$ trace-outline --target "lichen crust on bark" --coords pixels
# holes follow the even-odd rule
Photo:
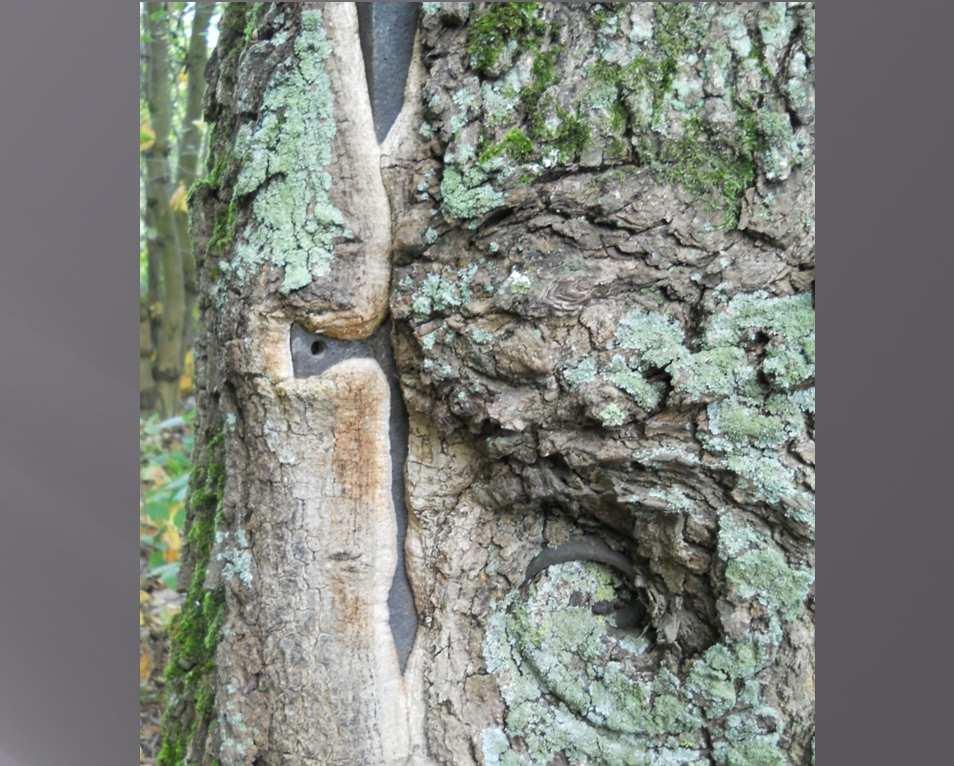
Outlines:
[[[423,7],[413,124],[385,147],[385,177],[391,197],[396,265],[391,297],[397,361],[410,414],[408,563],[421,614],[428,747],[439,763],[804,764],[814,758],[814,6],[809,3],[427,3]],[[632,579],[601,562],[562,562],[522,581],[537,554],[581,538],[597,538],[633,564]],[[617,618],[634,599],[646,608],[643,624],[634,627]]]

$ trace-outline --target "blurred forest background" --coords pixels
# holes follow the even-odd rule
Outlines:
[[[158,744],[168,625],[179,609],[181,597],[176,591],[186,498],[191,470],[194,419],[192,338],[197,316],[196,261],[189,233],[189,192],[203,174],[209,133],[202,119],[206,61],[216,42],[221,3],[158,3],[140,4],[140,104],[139,108],[140,204],[139,272],[140,512],[140,763],[153,764]]]

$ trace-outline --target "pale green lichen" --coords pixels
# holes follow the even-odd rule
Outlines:
[[[805,599],[814,581],[814,572],[810,569],[790,566],[782,552],[768,539],[727,512],[719,518],[719,556],[726,564],[726,580],[733,587],[736,597],[746,601],[755,600],[781,618],[792,619],[801,611]]]
[[[690,401],[703,401],[709,398],[727,397],[736,391],[744,390],[751,391],[756,381],[755,369],[749,362],[744,349],[736,347],[719,347],[684,356],[674,361],[668,370],[672,376],[674,389]]]
[[[646,380],[641,373],[629,367],[622,356],[616,354],[612,359],[609,368],[605,374],[607,380],[631,396],[639,406],[648,411],[658,406],[661,398],[660,388]]]
[[[706,330],[704,341],[709,348],[732,346],[744,341],[753,342],[760,333],[768,337],[762,369],[780,389],[789,390],[814,378],[815,350],[815,316],[812,295],[807,293],[784,297],[769,297],[762,293],[735,295],[723,311],[713,317]]]
[[[616,329],[612,348],[619,349],[603,376],[630,396],[647,411],[657,406],[663,392],[645,376],[657,368],[669,373],[677,400],[692,403],[708,402],[708,430],[699,434],[707,450],[722,456],[723,464],[768,503],[787,503],[787,512],[804,523],[812,523],[810,498],[798,486],[795,474],[777,458],[777,451],[805,434],[805,413],[814,412],[814,389],[806,387],[814,377],[814,312],[810,293],[777,298],[757,293],[735,295],[722,310],[715,312],[704,326],[701,350],[691,351],[685,344],[683,329],[670,316],[637,308],[624,315]],[[744,345],[758,346],[764,342],[764,351],[754,362]]]
[[[509,287],[510,292],[515,295],[526,295],[530,290],[532,283],[531,279],[527,276],[514,268],[504,283]]]
[[[456,167],[450,166],[445,169],[441,184],[442,208],[446,215],[453,220],[469,220],[480,217],[503,202],[503,196],[488,183],[469,174],[465,176]]]
[[[751,678],[759,669],[761,652],[752,644],[742,643],[731,646],[721,643],[711,647],[698,659],[692,663],[686,679],[686,689],[691,699],[697,703],[709,718],[719,718],[733,709],[737,702],[737,687],[741,681]]]
[[[477,267],[475,263],[468,268],[457,270],[456,279],[449,279],[437,274],[429,274],[420,286],[413,294],[411,300],[411,306],[414,313],[418,318],[425,318],[435,312],[442,312],[461,307],[471,299],[470,284],[477,272]]]
[[[495,675],[507,709],[503,728],[486,728],[482,741],[487,763],[547,764],[560,754],[571,763],[666,765],[707,764],[708,738],[713,737],[713,756],[727,763],[749,754],[772,754],[781,722],[777,711],[763,702],[763,689],[757,674],[771,662],[773,650],[757,640],[716,644],[688,663],[683,680],[669,668],[637,661],[652,647],[640,634],[626,635],[613,629],[611,616],[593,613],[591,604],[630,597],[620,579],[599,564],[573,562],[552,566],[532,582],[524,594],[514,589],[491,611],[483,644],[486,669]]]
[[[652,313],[637,309],[626,315],[621,321],[616,331],[616,344],[618,348],[635,351],[639,356],[640,361],[648,365],[664,367],[683,356],[686,352],[683,346],[684,332],[674,321],[659,313]]]
[[[488,343],[493,339],[493,335],[491,333],[479,328],[472,328],[469,333],[471,340],[478,345],[482,345]]]
[[[576,366],[565,371],[563,376],[570,388],[574,389],[591,382],[595,379],[597,372],[597,367],[595,361],[590,358],[585,358]]]
[[[242,281],[253,278],[266,263],[284,270],[282,294],[307,286],[313,280],[329,273],[336,240],[351,237],[339,210],[332,203],[330,194],[331,178],[326,170],[332,158],[332,145],[336,130],[330,82],[323,65],[330,51],[319,10],[303,10],[301,30],[295,40],[292,57],[278,68],[266,90],[257,124],[242,126],[236,140],[236,156],[243,165],[234,187],[236,197],[254,193],[249,223],[238,240],[234,260],[226,268]]]
[[[732,743],[718,743],[714,749],[717,766],[788,766],[789,761],[778,746],[778,735],[772,734],[759,736],[745,741]]]
[[[617,427],[622,425],[626,419],[626,414],[616,403],[610,403],[599,412],[599,417],[604,427]]]

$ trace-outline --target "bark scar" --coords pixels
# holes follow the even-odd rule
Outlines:
[[[344,341],[309,332],[299,325],[293,323],[290,334],[291,357],[294,377],[299,378],[318,376],[338,363],[347,359],[369,358],[377,361],[388,381],[390,396],[389,439],[391,462],[391,493],[397,521],[397,562],[388,599],[389,621],[402,673],[406,668],[408,657],[413,647],[417,631],[418,617],[406,570],[404,549],[407,526],[407,513],[404,488],[404,474],[408,445],[408,417],[398,381],[397,372],[390,340],[391,322],[389,318],[366,340]]]

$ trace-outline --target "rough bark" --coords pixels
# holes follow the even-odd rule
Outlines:
[[[175,223],[169,201],[172,191],[169,157],[172,110],[169,52],[169,27],[164,3],[144,3],[142,7],[143,25],[149,36],[146,66],[147,100],[151,126],[155,136],[151,146],[144,152],[147,175],[146,199],[148,215],[147,220],[152,226],[148,242],[150,264],[159,263],[161,275],[154,376],[157,382],[160,411],[165,416],[171,415],[178,407],[180,378],[182,366],[182,336],[185,296],[181,254],[176,241]]]
[[[202,190],[196,237],[209,252],[202,266],[203,321],[197,357],[200,434],[190,519],[187,605],[176,629],[165,761],[242,763],[641,764],[802,764],[814,762],[814,10],[811,4],[425,4],[404,111],[383,146],[380,175],[362,88],[349,4],[270,6],[251,23],[245,8],[229,6],[213,68],[208,119],[215,122],[209,183]],[[394,350],[409,414],[407,566],[421,623],[410,662],[398,680],[384,646],[379,573],[392,564],[382,486],[384,389],[373,365],[335,367],[317,378],[295,379],[290,372],[288,328],[293,322],[338,339],[366,338],[383,317],[390,258]],[[367,541],[333,556],[338,515],[360,520]],[[319,142],[282,155],[303,113]],[[318,225],[289,237],[273,200]],[[335,594],[347,594],[365,625],[344,616]],[[307,96],[288,86],[295,70],[308,81]],[[353,661],[343,673],[327,667],[329,657]],[[280,107],[287,122],[274,132],[269,114]],[[361,735],[342,735],[342,714]],[[382,176],[391,214],[379,201]]]

